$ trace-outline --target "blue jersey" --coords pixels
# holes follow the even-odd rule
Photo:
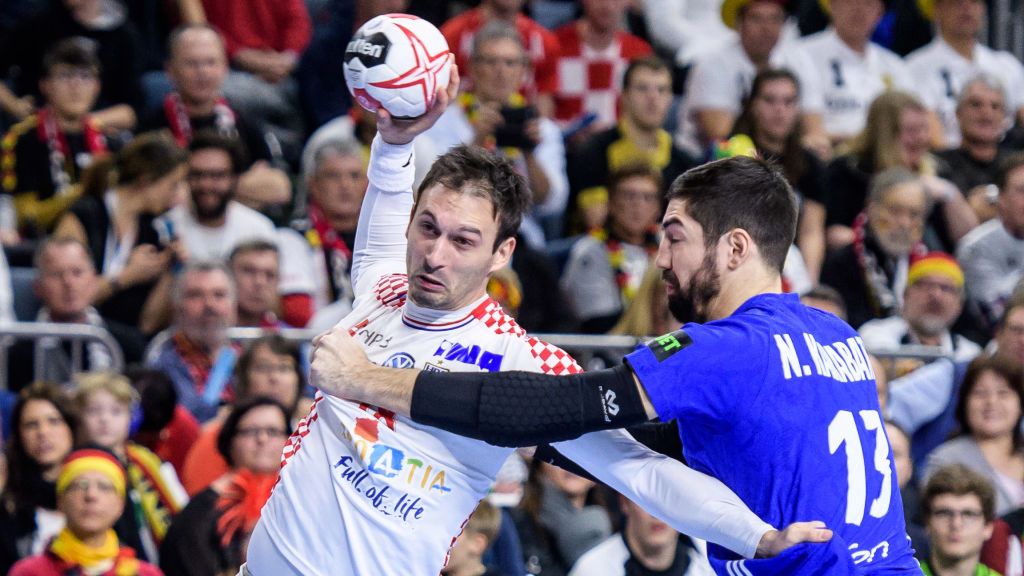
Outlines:
[[[836,533],[830,544],[799,545],[774,559],[743,561],[724,548],[709,546],[709,556],[717,573],[731,576],[766,574],[921,574],[908,539],[896,475],[877,397],[875,379],[860,338],[847,324],[827,313],[803,306],[795,295],[763,294],[750,299],[730,317],[702,325],[692,324],[640,347],[627,358],[663,420],[677,418],[687,464],[721,480],[764,520],[780,528],[796,521],[822,520]]]

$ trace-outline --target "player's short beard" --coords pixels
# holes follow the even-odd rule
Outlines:
[[[675,285],[676,290],[668,299],[668,307],[671,314],[679,321],[683,323],[692,322],[702,323],[707,322],[710,303],[721,291],[720,277],[717,268],[717,257],[714,250],[708,250],[697,272],[691,276],[688,285],[684,291],[678,283],[678,279],[669,271],[665,271],[664,276],[665,280]]]

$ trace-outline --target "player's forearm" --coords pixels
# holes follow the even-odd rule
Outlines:
[[[441,373],[423,372],[417,377],[411,397],[410,415],[415,421],[501,446],[530,446],[576,438],[585,433],[634,425],[649,419],[645,398],[629,367],[622,366],[614,369],[564,376],[552,376],[527,372],[474,373]],[[393,410],[393,406],[376,404]]]
[[[314,384],[324,393],[340,398],[367,403],[390,411],[402,416],[409,416],[415,383],[419,370],[385,368],[368,363],[360,368],[358,378],[358,392],[354,392],[352,387],[343,385],[339,380],[328,378],[318,378],[314,371]]]

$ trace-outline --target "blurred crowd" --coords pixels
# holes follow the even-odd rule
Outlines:
[[[663,193],[686,169],[724,157],[753,153],[776,162],[799,197],[799,227],[784,270],[784,288],[850,322],[872,353],[892,452],[878,457],[895,461],[911,536],[926,573],[1024,575],[1024,65],[1011,53],[988,47],[991,5],[983,0],[421,0],[24,0],[0,6],[0,331],[5,322],[87,325],[110,333],[129,368],[120,372],[109,348],[93,341],[78,348],[59,336],[0,340],[0,415],[6,453],[0,471],[0,574],[235,574],[245,558],[247,539],[274,484],[282,448],[309,406],[308,349],[278,333],[287,328],[329,329],[352,309],[350,266],[376,117],[353,105],[341,74],[345,47],[360,24],[381,13],[412,12],[439,26],[456,58],[464,88],[433,128],[415,142],[417,183],[440,153],[467,143],[509,158],[528,181],[534,199],[511,265],[492,276],[487,291],[529,332],[654,336],[694,319],[668,305],[656,261]],[[446,575],[709,575],[704,542],[684,537],[606,487],[530,458],[529,451],[514,456],[458,539]],[[262,328],[264,336],[244,343],[228,337],[232,327]],[[599,353],[593,366],[615,359]]]

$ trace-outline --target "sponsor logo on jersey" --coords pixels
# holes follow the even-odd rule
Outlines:
[[[381,332],[374,331],[363,328],[357,332],[357,335],[362,338],[364,344],[367,348],[378,347],[385,350],[390,344],[393,337],[387,336]]]
[[[450,370],[439,365],[428,362],[423,366],[422,370],[426,372],[449,372]]]
[[[687,333],[682,330],[677,330],[675,332],[661,336],[648,343],[648,347],[652,352],[658,361],[662,362],[681,350],[687,347],[693,343],[692,339]]]
[[[434,357],[479,367],[483,371],[499,372],[504,356],[484,350],[478,345],[466,345],[444,339],[432,355]]]
[[[383,364],[385,367],[407,369],[415,367],[415,359],[410,354],[403,352],[398,352],[388,357]]]

